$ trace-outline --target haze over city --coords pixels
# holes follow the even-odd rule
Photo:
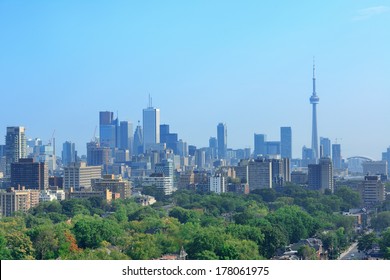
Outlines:
[[[216,136],[216,127],[219,122],[226,123],[228,132],[227,143],[229,148],[253,147],[253,133],[267,134],[269,140],[279,140],[280,126],[292,126],[293,157],[300,157],[302,145],[311,146],[311,106],[309,100],[312,93],[312,64],[314,55],[316,63],[317,93],[320,98],[318,109],[318,136],[327,137],[341,144],[343,158],[360,155],[378,159],[390,144],[390,132],[384,128],[390,120],[387,111],[389,102],[390,38],[386,36],[390,18],[390,2],[353,1],[315,3],[309,1],[292,2],[222,1],[187,3],[176,1],[151,1],[140,3],[124,1],[105,2],[101,1],[72,1],[49,3],[42,1],[1,1],[0,6],[0,26],[2,41],[0,45],[0,86],[1,98],[0,127],[5,135],[6,126],[24,126],[28,137],[49,141],[54,130],[58,146],[67,140],[75,142],[80,155],[85,153],[86,143],[93,138],[95,128],[99,123],[99,111],[119,112],[119,120],[130,120],[136,127],[138,119],[142,121],[142,109],[147,107],[149,93],[153,98],[153,105],[161,110],[161,123],[170,123],[171,130],[178,133],[180,138],[199,147],[208,146],[209,136]]]

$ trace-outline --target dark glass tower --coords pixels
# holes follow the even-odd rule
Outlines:
[[[220,159],[224,159],[226,158],[227,146],[227,131],[226,124],[220,123],[219,123],[217,127],[217,132],[218,150],[218,158]]]
[[[291,127],[282,127],[280,128],[281,142],[281,157],[283,158],[287,158],[291,159],[292,157],[292,132]]]

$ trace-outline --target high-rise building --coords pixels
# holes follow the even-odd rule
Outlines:
[[[145,153],[150,147],[151,147],[158,143],[160,143],[160,109],[152,107],[151,100],[149,106],[149,107],[143,110],[143,147]]]
[[[102,166],[86,166],[86,162],[79,162],[77,163],[72,163],[65,167],[64,168],[64,190],[67,191],[71,189],[69,188],[74,188],[76,191],[82,187],[87,189],[91,189],[91,180],[101,178],[102,174]]]
[[[75,148],[75,143],[69,142],[71,141],[67,141],[63,143],[62,158],[62,164],[65,166],[72,162],[76,162],[76,160],[77,154]]]
[[[385,188],[384,183],[380,180],[380,176],[365,176],[363,181],[359,186],[361,194],[363,201],[366,206],[372,206],[380,203],[384,201],[386,197],[385,192]]]
[[[11,187],[17,187],[19,186],[24,187],[27,189],[36,189],[43,190],[49,187],[48,179],[48,168],[46,163],[40,162],[34,162],[32,158],[25,158],[11,164]]]
[[[197,168],[200,169],[204,168],[206,163],[206,153],[204,149],[197,149],[195,153],[195,157],[196,163]]]
[[[0,190],[0,216],[5,217],[12,216],[14,212],[19,211],[26,213],[29,209],[38,205],[39,203],[39,190],[27,190],[23,187],[15,189],[16,188],[8,188],[5,192]]]
[[[283,158],[287,158],[291,159],[292,157],[292,132],[291,127],[281,127],[280,129],[281,141],[280,139],[281,147],[281,157]]]
[[[177,150],[178,134],[176,133],[170,133],[169,125],[167,124],[163,124],[161,125],[160,126],[160,143],[165,143],[167,149],[171,149],[175,155],[176,153],[177,155]]]
[[[218,142],[216,137],[210,137],[209,142],[210,156],[212,160],[216,159],[217,157],[218,146]]]
[[[256,158],[259,156],[265,156],[267,153],[267,145],[266,147],[267,138],[265,134],[254,134],[254,158]]]
[[[7,127],[6,138],[5,136],[6,170],[6,175],[10,177],[11,168],[11,164],[17,162],[21,158],[27,158],[25,128],[20,126],[18,127]]]
[[[338,170],[342,169],[342,162],[341,149],[341,145],[339,144],[332,144],[332,160],[334,168],[334,169]]]
[[[266,144],[266,155],[280,155],[281,153],[281,143],[278,141],[268,141],[264,144]]]
[[[318,142],[317,121],[317,105],[319,102],[319,98],[316,93],[316,87],[315,81],[316,83],[315,72],[315,65],[313,62],[313,92],[311,97],[310,98],[310,102],[312,105],[312,138],[311,147],[313,156],[313,160],[317,163],[319,156]]]
[[[119,131],[118,119],[114,119],[113,116],[113,112],[105,111],[104,112],[100,112],[99,117],[99,126],[100,146],[102,147],[106,147],[113,148],[118,147],[118,144],[119,140],[117,136],[119,135],[118,131]]]
[[[264,158],[258,158],[260,159],[250,160],[248,163],[248,180],[250,191],[252,191],[256,189],[271,188],[272,188],[272,165],[271,161],[267,160]]]
[[[388,165],[387,163],[388,169],[388,174],[390,174],[390,147],[388,147],[385,153],[384,151],[382,154],[382,160],[387,161]]]
[[[227,192],[226,191],[226,181],[225,177],[219,174],[217,175],[211,176],[209,179],[209,188],[210,192],[216,193],[218,194]]]
[[[115,178],[115,176],[111,174],[107,175],[103,175],[103,178],[99,179],[92,179],[92,189],[95,191],[104,191],[108,189],[113,193],[118,193],[120,194],[120,198],[124,199],[132,197],[131,196],[131,182],[126,180],[124,180],[121,178]]]
[[[166,188],[165,191],[167,193],[171,193],[173,192],[174,184],[174,171],[173,162],[170,160],[163,160],[159,163],[155,164],[155,173],[158,174],[162,174],[163,176],[164,177],[169,178],[169,184],[164,187]]]
[[[328,189],[333,193],[334,189],[333,172],[332,161],[328,158],[321,158],[318,164],[308,164],[308,188],[315,190],[319,190],[323,192]]]
[[[220,159],[224,159],[226,158],[227,146],[227,129],[226,124],[220,123],[219,123],[217,127],[217,132],[218,150],[218,158]]]
[[[133,149],[133,153],[134,155],[138,155],[143,153],[143,135],[142,128],[139,121],[135,131],[134,136]]]
[[[90,141],[92,142],[87,143],[87,165],[90,166],[102,166],[102,165],[106,166],[110,164],[111,160],[111,149],[108,147],[100,147],[98,142],[94,141]]]
[[[329,138],[320,137],[320,145],[322,152],[322,157],[326,157],[331,158],[331,142]]]
[[[127,121],[121,121],[120,124],[120,139],[119,148],[123,150],[129,150],[130,154],[132,154],[133,144],[133,125],[131,122]]]

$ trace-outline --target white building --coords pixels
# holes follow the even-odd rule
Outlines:
[[[210,192],[213,192],[218,194],[226,192],[226,182],[225,177],[224,177],[220,175],[213,175],[215,176],[211,176],[209,182],[209,186]]]

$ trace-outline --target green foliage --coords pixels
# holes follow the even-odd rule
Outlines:
[[[377,242],[377,238],[375,234],[371,232],[362,236],[358,239],[358,250],[363,251],[367,251],[371,249],[373,245],[373,244]]]
[[[347,211],[351,208],[357,208],[362,206],[362,201],[361,196],[359,192],[355,191],[350,188],[346,186],[340,186],[342,187],[338,187],[335,191],[334,194],[342,199],[342,201],[341,210],[346,211]]]
[[[287,232],[289,242],[292,243],[298,242],[300,239],[304,239],[309,237],[313,235],[316,231],[318,229],[318,225],[312,217],[297,206],[288,206],[281,208],[270,214],[265,218],[273,225],[277,225],[282,228]]]
[[[114,244],[117,239],[123,232],[119,225],[114,221],[109,219],[105,219],[95,216],[86,216],[82,215],[77,217],[77,221],[76,221],[72,230],[77,240],[78,245],[82,248],[97,248],[103,240]]]
[[[372,226],[375,230],[380,231],[384,230],[389,227],[390,227],[390,211],[385,211],[384,212],[380,212],[377,216],[372,218],[371,220],[371,224]]]
[[[306,260],[314,260],[318,259],[316,252],[316,250],[307,245],[302,245],[298,250],[298,255],[301,259]]]
[[[194,222],[196,222],[195,223],[200,221],[201,214],[199,211],[189,210],[179,207],[175,207],[169,212],[169,216],[172,217],[177,218],[181,223]]]

